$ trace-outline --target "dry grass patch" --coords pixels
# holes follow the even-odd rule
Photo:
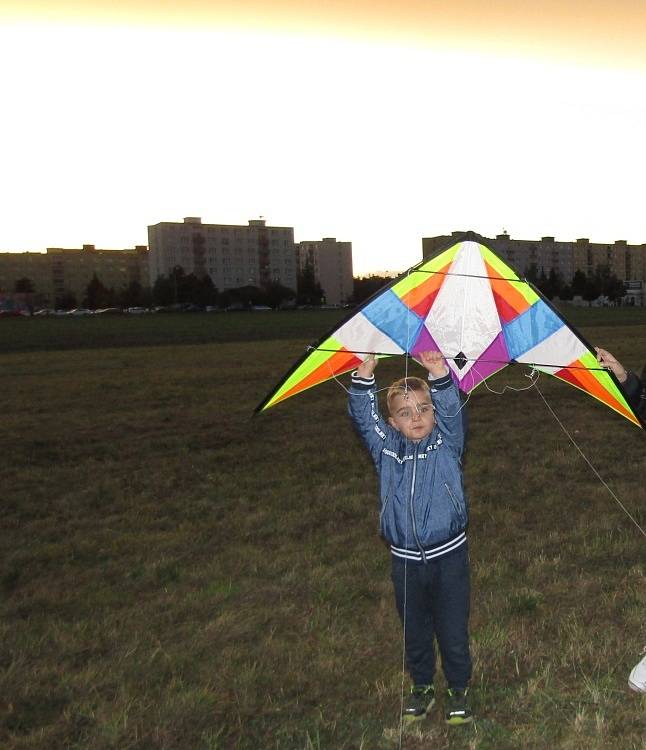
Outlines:
[[[288,340],[4,354],[0,377],[3,510],[0,544],[2,603],[0,666],[0,746],[24,750],[60,748],[126,749],[377,748],[397,747],[402,676],[401,631],[392,601],[387,550],[378,538],[375,475],[346,418],[344,393],[335,382],[319,387],[253,420],[249,413],[303,346]],[[473,573],[474,726],[461,731],[444,726],[440,705],[427,721],[404,737],[404,748],[598,748],[624,750],[645,746],[643,699],[627,690],[626,678],[645,641],[643,538],[586,466],[533,390],[496,396],[483,389],[469,399],[471,425],[465,473],[471,504],[470,550]],[[642,525],[646,522],[643,482],[644,438],[636,429],[576,390],[542,377],[539,387],[594,465]],[[644,329],[614,327],[585,333],[635,366],[646,354],[634,348]],[[381,362],[378,373],[384,384],[400,374],[401,359]],[[491,384],[525,385],[521,369],[514,367]]]

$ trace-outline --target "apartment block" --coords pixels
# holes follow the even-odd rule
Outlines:
[[[330,305],[341,305],[349,302],[353,294],[352,242],[340,242],[333,238],[324,238],[318,241],[301,241],[297,245],[299,270],[303,270],[307,265],[313,269],[315,278],[324,291],[326,303]]]
[[[126,287],[134,280],[145,286],[148,282],[148,247],[142,246],[120,250],[98,249],[93,245],[83,245],[83,248],[47,248],[45,253],[26,252],[22,253],[0,253],[0,290],[7,292],[13,291],[16,281],[27,277],[32,283],[35,295],[40,304],[53,307],[63,297],[72,293],[81,305],[87,286],[95,273],[106,288],[113,288],[118,291]]]
[[[588,238],[581,238],[574,241],[557,241],[553,236],[546,236],[538,240],[528,240],[512,239],[506,231],[493,238],[483,238],[487,244],[522,275],[534,264],[539,275],[543,273],[549,275],[551,268],[560,274],[564,281],[570,282],[578,269],[587,275],[593,274],[598,266],[606,265],[617,278],[623,281],[645,282],[646,278],[646,243],[631,246],[625,240],[618,240],[613,243],[592,243]],[[430,257],[436,250],[450,242],[452,238],[460,236],[463,232],[458,231],[448,235],[423,238],[423,258]]]
[[[21,279],[26,278],[30,280],[35,291],[49,300],[53,293],[51,260],[44,252],[0,252],[0,292],[9,293],[14,292],[16,282]]]
[[[200,276],[209,275],[219,291],[250,285],[262,287],[272,282],[277,282],[296,291],[297,277],[297,262],[293,228],[267,226],[264,219],[249,220],[248,225],[231,225],[203,223],[200,217],[187,217],[181,222],[162,222],[148,227],[149,246],[150,250],[149,279],[151,286],[160,275],[168,275],[178,265],[186,272]]]

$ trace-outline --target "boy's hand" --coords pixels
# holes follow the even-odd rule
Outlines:
[[[436,379],[449,373],[449,371],[442,353],[438,351],[426,351],[419,354],[421,364],[427,369],[434,379]]]
[[[613,372],[616,376],[620,383],[624,383],[627,379],[628,374],[626,370],[615,358],[611,353],[598,347],[594,347],[597,353],[597,360],[600,364]]]
[[[357,375],[362,378],[370,379],[373,375],[375,369],[377,365],[377,360],[374,354],[370,354],[356,369]]]

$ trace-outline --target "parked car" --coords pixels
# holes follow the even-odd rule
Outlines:
[[[0,309],[0,317],[29,317],[29,312],[17,309]]]
[[[92,310],[84,308],[75,308],[68,311],[67,315],[71,316],[76,317],[90,316],[94,314]]]

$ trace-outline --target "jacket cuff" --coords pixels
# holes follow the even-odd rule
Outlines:
[[[368,378],[362,377],[358,375],[356,370],[352,372],[351,380],[352,386],[367,390],[375,386],[375,376],[373,375]]]
[[[438,379],[433,379],[429,373],[428,379],[433,389],[437,389],[441,390],[449,387],[454,383],[449,372],[446,373],[448,374],[440,376]]]

